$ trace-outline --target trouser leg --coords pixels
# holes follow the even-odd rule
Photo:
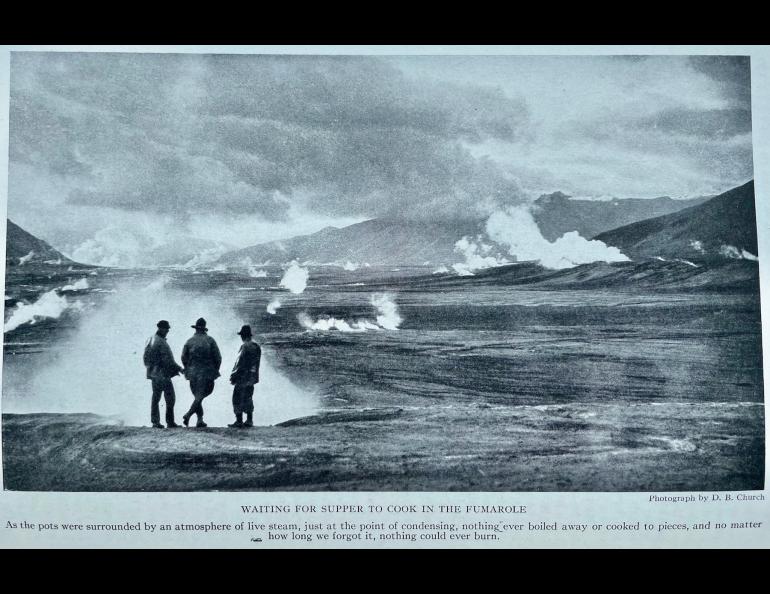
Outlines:
[[[170,379],[166,381],[164,392],[166,407],[165,417],[167,425],[175,425],[174,413],[175,399],[175,392],[172,381]]]
[[[185,416],[188,418],[194,414],[198,415],[199,419],[202,419],[203,415],[203,409],[201,404],[204,397],[202,396],[194,396],[194,400]]]
[[[198,417],[199,421],[203,421],[203,415],[204,413],[202,405],[203,399],[213,393],[214,387],[214,379],[208,379],[201,382],[200,383],[198,394],[200,399],[198,405]]]
[[[242,400],[242,408],[243,412],[247,414],[249,418],[251,418],[254,410],[253,400],[254,386],[248,386],[244,388]]]
[[[247,414],[247,424],[253,424],[253,398],[254,386],[235,386],[233,393],[233,406],[236,417],[238,421],[242,421],[243,415]]]
[[[235,416],[238,423],[242,423],[242,416],[243,416],[241,408],[241,393],[238,385],[233,388],[232,400],[233,410]]]
[[[236,416],[239,417],[245,414],[250,416],[253,412],[253,398],[254,386],[243,386],[235,385],[233,392],[233,409]]]
[[[188,411],[185,416],[188,418],[194,414],[198,415],[199,419],[202,418],[202,410],[200,413],[200,403],[201,399],[200,381],[196,379],[190,379],[190,388],[193,395],[194,399]]]
[[[203,420],[203,413],[202,400],[213,392],[214,384],[214,380],[205,380],[195,379],[190,381],[190,388],[194,396],[194,400],[188,412],[185,416],[188,418],[197,413],[199,423]]]
[[[152,380],[151,414],[151,424],[159,424],[160,422],[159,404],[161,396],[163,389],[161,383],[155,380]]]
[[[236,416],[237,417],[243,413],[242,408],[242,397],[241,388],[237,385],[233,387],[232,401],[233,407],[233,411]]]
[[[247,417],[246,423],[249,427],[253,425],[253,409],[254,411],[253,398],[254,386],[251,386],[247,394],[246,401],[244,407]]]

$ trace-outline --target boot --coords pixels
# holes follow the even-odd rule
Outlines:
[[[247,413],[247,419],[244,424],[243,426],[246,427],[253,427],[253,414],[251,413]]]
[[[209,426],[201,419],[199,419],[196,424],[196,427],[199,428],[203,428]]]
[[[233,428],[241,428],[245,425],[243,425],[242,414],[237,414],[236,416],[236,420],[233,424],[228,424],[228,427]]]
[[[186,427],[190,425],[189,424],[190,417],[188,414],[184,414],[182,418],[184,426]]]

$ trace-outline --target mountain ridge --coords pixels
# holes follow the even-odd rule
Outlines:
[[[74,264],[75,262],[65,256],[46,242],[38,238],[7,218],[6,253],[6,266],[24,265],[28,262],[33,263],[43,263]]]
[[[745,258],[744,250],[753,256],[757,256],[757,233],[754,182],[753,180],[727,191],[701,204],[689,207],[677,212],[640,221],[598,234],[592,238],[614,246],[631,258],[672,257],[697,259],[725,257],[737,259]]]
[[[600,233],[643,220],[677,212],[689,207],[704,203],[713,196],[685,199],[674,199],[667,196],[652,198],[613,198],[609,200],[597,200],[575,199],[561,192],[540,196],[533,204],[533,215],[543,236],[550,241],[554,241],[567,232],[577,231],[585,238],[594,237]]]
[[[376,218],[340,228],[326,227],[314,233],[254,245],[224,254],[217,262],[228,265],[236,265],[240,263],[265,264],[281,264],[295,259],[301,262],[370,264],[383,265],[448,265],[464,258],[455,251],[455,243],[463,237],[484,234],[484,219],[422,221],[391,218]],[[543,196],[533,203],[533,215],[544,237],[551,242],[569,231],[577,231],[584,237],[589,238],[599,232],[614,228],[615,221],[639,220],[650,217],[643,215],[674,211],[703,202],[705,198],[678,200],[665,197],[649,199],[615,199],[607,201],[573,200],[561,192]],[[582,214],[569,217],[574,211]],[[631,200],[628,207],[622,205]]]
[[[456,260],[458,256],[454,251],[454,244],[465,235],[475,235],[482,231],[483,221],[452,221],[434,222],[410,220],[372,219],[341,228],[327,227],[314,233],[255,245],[225,254],[218,262],[232,265],[248,259],[255,264],[266,263],[284,263],[291,260],[312,261],[318,264],[349,261],[358,264],[398,265],[449,262]]]

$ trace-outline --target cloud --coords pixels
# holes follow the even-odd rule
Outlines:
[[[141,172],[141,176],[128,178],[124,175],[115,175],[108,188],[82,189],[73,190],[66,199],[69,204],[89,206],[103,206],[133,211],[173,214],[186,218],[192,214],[222,208],[230,212],[246,212],[260,215],[267,220],[285,220],[290,204],[277,192],[264,191],[238,179],[236,175],[220,161],[209,157],[199,156],[184,157],[174,153],[176,149],[150,149],[142,154],[142,163],[133,172]],[[126,156],[127,163],[134,159]]]
[[[705,74],[718,85],[723,96],[730,102],[744,109],[750,109],[751,102],[750,73],[750,58],[746,56],[691,56],[688,60],[691,67],[698,72]]]
[[[527,105],[495,89],[442,82],[428,85],[409,79],[387,61],[365,57],[337,57],[72,53],[60,54],[24,52],[12,55],[11,159],[77,181],[65,199],[68,204],[171,214],[185,219],[200,213],[256,214],[266,220],[287,221],[292,206],[331,216],[403,214],[417,216],[439,210],[451,216],[466,212],[482,199],[517,195],[518,185],[491,162],[475,158],[464,145],[494,138],[512,143],[527,125]]]
[[[244,246],[377,217],[481,220],[542,193],[561,190],[576,196],[712,195],[752,177],[749,59],[731,56],[569,56],[304,56],[13,52],[11,58],[9,215],[60,249],[83,249],[104,261],[145,262],[153,255],[127,233],[124,248],[98,233],[106,227],[130,229],[140,226],[145,237],[189,236]]]
[[[751,111],[743,108],[699,110],[678,108],[664,110],[652,116],[642,119],[639,123],[640,127],[655,130],[662,130],[678,134],[695,136],[715,140],[749,134],[751,130]]]
[[[469,148],[476,157],[488,157],[520,181],[522,188],[535,195],[559,190],[581,196],[613,195],[619,197],[694,196],[718,193],[745,182],[753,176],[748,69],[748,59],[725,57],[728,67],[721,67],[722,57],[654,56],[609,57],[590,56],[582,57],[501,57],[476,61],[469,57],[443,68],[466,81],[477,82],[486,79],[499,81],[508,93],[518,92],[527,98],[533,124],[526,141],[515,145],[491,138]],[[429,64],[437,74],[442,71],[438,58]],[[411,71],[427,77],[427,69]],[[405,68],[409,67],[408,59],[402,60]]]

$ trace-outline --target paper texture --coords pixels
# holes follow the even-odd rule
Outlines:
[[[1,59],[3,202],[6,209],[0,544],[5,547],[767,547],[765,383],[767,265],[770,51],[765,47],[238,47],[116,47],[5,47]]]

